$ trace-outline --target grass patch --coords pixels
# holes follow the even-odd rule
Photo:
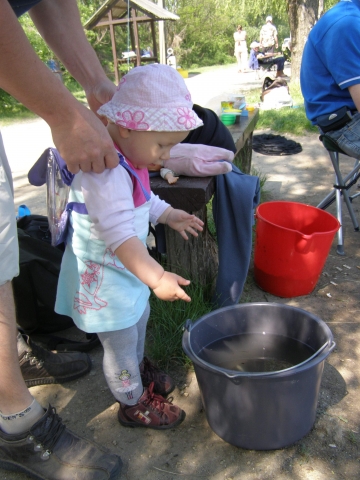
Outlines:
[[[204,288],[193,281],[186,289],[186,291],[192,299],[190,303],[182,301],[168,302],[158,299],[152,292],[150,299],[151,312],[147,330],[146,345],[146,349],[148,356],[164,369],[168,369],[170,365],[190,366],[191,362],[186,356],[182,349],[182,342],[183,328],[187,319],[194,321],[212,310],[209,289]]]
[[[297,451],[299,456],[298,460],[300,464],[301,465],[307,463],[311,460],[311,455],[309,450],[306,445],[301,443],[301,444],[298,445]]]
[[[257,167],[252,166],[251,169],[251,175],[260,177],[259,178],[260,186],[260,203],[264,202],[268,193],[265,188],[266,180],[267,182],[267,175],[262,173],[261,171],[256,168]]]
[[[346,435],[346,436],[350,443],[352,443],[354,445],[358,445],[359,442],[358,441],[357,437],[354,432],[350,431],[348,431]]]
[[[273,131],[279,133],[284,133],[296,135],[304,135],[307,133],[317,133],[318,131],[317,127],[313,126],[307,118],[305,113],[304,102],[299,83],[294,82],[289,84],[290,94],[293,100],[294,106],[292,107],[284,107],[278,110],[260,110],[259,115],[259,120],[257,123],[256,130],[266,129],[269,128]],[[246,101],[250,104],[258,104],[260,101],[260,96],[262,92],[262,88],[257,88],[246,92]]]

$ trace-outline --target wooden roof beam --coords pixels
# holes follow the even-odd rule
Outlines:
[[[122,19],[114,20],[114,18],[111,22],[109,21],[104,21],[100,22],[92,28],[97,28],[106,26],[115,25],[127,24],[128,23],[128,19]],[[155,19],[148,17],[137,17],[136,20],[137,23],[144,23],[153,21]],[[130,23],[132,23],[134,19],[130,19]]]

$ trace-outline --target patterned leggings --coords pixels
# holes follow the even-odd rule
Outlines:
[[[107,383],[116,400],[127,405],[136,405],[143,392],[143,387],[141,379],[139,365],[143,359],[146,329],[150,311],[149,303],[140,319],[134,326],[124,329],[116,331],[98,333],[99,338],[104,348],[103,369]]]

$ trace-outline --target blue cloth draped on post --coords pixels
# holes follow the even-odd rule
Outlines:
[[[247,276],[250,262],[252,247],[252,229],[254,221],[254,211],[260,200],[260,185],[258,177],[244,174],[234,164],[232,171],[226,174],[215,176],[215,192],[212,204],[218,243],[218,273],[215,292],[212,301],[216,308],[232,305],[239,302]],[[188,136],[182,143],[203,144],[227,149],[236,153],[236,147],[229,129],[223,125],[216,114],[211,110],[194,104],[193,109],[203,121],[204,125],[190,132]]]
[[[226,174],[216,176],[216,188],[212,204],[218,242],[218,255],[219,265],[215,291],[212,302],[217,308],[237,304],[240,299],[248,272],[252,248],[252,230],[254,222],[254,211],[260,200],[260,183],[258,177],[244,174],[233,164],[233,171]]]

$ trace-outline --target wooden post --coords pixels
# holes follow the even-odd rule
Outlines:
[[[165,38],[165,26],[164,28],[165,23],[162,19],[158,21],[159,41],[159,63],[164,64],[166,64],[166,57]],[[157,0],[157,5],[158,3],[159,7],[164,8],[164,0]]]
[[[108,13],[109,23],[110,34],[112,47],[112,50],[114,65],[115,81],[118,86],[119,83],[119,79],[118,62],[116,49],[115,36],[113,23],[112,13],[111,8]]]
[[[133,22],[131,21],[129,21],[130,35],[131,45],[131,49],[134,51],[136,51],[136,44],[134,35]],[[131,14],[132,16],[132,11]]]
[[[151,31],[153,46],[153,57],[155,57],[159,62],[158,53],[157,42],[156,37],[155,24],[154,20],[151,20]]]
[[[141,62],[140,56],[139,39],[138,34],[138,30],[136,18],[136,10],[132,8],[131,11],[133,27],[134,34],[135,40],[135,50],[137,61],[137,66],[140,66]]]

